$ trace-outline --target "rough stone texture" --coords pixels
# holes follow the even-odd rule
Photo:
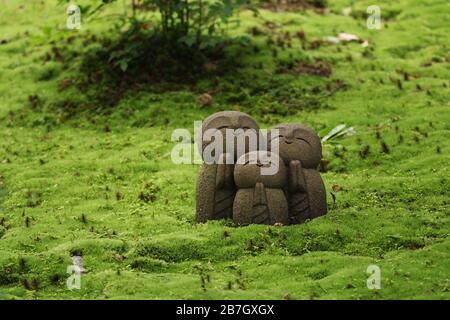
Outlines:
[[[325,186],[320,174],[317,170],[309,169],[304,169],[304,174],[307,185],[308,191],[307,191],[310,208],[310,215],[306,218],[312,219],[326,214],[327,212],[326,191]]]
[[[279,132],[279,152],[288,167],[288,185],[285,189],[288,201],[289,209],[289,216],[291,224],[303,223],[308,219],[312,219],[325,214],[327,211],[325,186],[319,173],[316,169],[320,161],[322,152],[321,141],[317,134],[309,127],[299,124],[282,124],[275,127]],[[269,139],[273,139],[278,138],[269,133]]]
[[[288,183],[288,187],[286,191],[289,208],[289,216],[292,224],[303,223],[308,219],[312,219],[322,215],[326,214],[327,210],[326,199],[326,190],[322,179],[318,171],[313,169],[303,169],[299,160],[292,160],[289,164]]]
[[[279,129],[279,155],[285,162],[287,166],[291,160],[300,160],[302,164],[303,168],[312,169],[316,169],[322,157],[322,148],[320,138],[314,130],[302,124],[279,124],[272,129]],[[269,131],[269,140],[275,139]]]
[[[286,168],[282,160],[276,155],[266,151],[255,151],[241,156],[245,159],[239,159],[235,167],[234,174],[234,178],[238,189],[233,206],[233,219],[236,224],[241,225],[246,225],[254,223],[259,224],[275,224],[277,223],[285,225],[289,224],[288,205],[285,195],[282,189],[287,183],[287,173]],[[270,161],[275,162],[278,167],[278,171],[273,175],[262,175],[261,170],[264,166],[268,166],[272,163],[262,161],[260,156],[264,153],[271,155]],[[250,161],[252,153],[256,161]]]
[[[256,121],[251,117],[245,113],[236,111],[221,111],[213,114],[203,121],[202,125],[202,129],[200,133],[200,137],[198,137],[199,145],[198,145],[200,153],[203,158],[203,151],[210,141],[203,141],[203,133],[210,129],[214,129],[221,130],[224,138],[224,142],[223,149],[224,153],[227,152],[225,146],[226,140],[225,129],[234,129],[232,130],[242,129],[246,130],[251,129],[255,130],[258,134],[259,130],[259,127]],[[234,160],[237,160],[238,156],[237,148],[237,144],[235,142],[234,154]],[[246,147],[242,154],[251,151],[248,143],[246,143]],[[235,138],[235,141],[236,142],[237,138]]]
[[[204,222],[211,219],[233,218],[234,222],[239,225],[243,225],[255,223],[262,224],[272,224],[279,223],[283,225],[301,223],[313,218],[326,214],[327,210],[325,186],[319,173],[316,169],[322,156],[322,148],[319,136],[309,127],[299,124],[281,124],[273,128],[279,130],[279,135],[273,137],[273,130],[268,135],[269,140],[279,138],[279,157],[269,152],[272,156],[271,161],[277,163],[279,170],[275,175],[261,175],[261,169],[270,164],[264,163],[262,155],[268,155],[267,151],[257,151],[246,141],[244,152],[247,152],[237,161],[237,144],[233,150],[236,164],[203,164],[197,179],[197,200],[196,209],[198,222]],[[227,156],[225,146],[227,137],[225,129],[238,129],[259,131],[258,125],[254,119],[244,113],[235,111],[223,111],[211,115],[203,122],[201,134],[210,129],[221,131],[224,137],[223,152],[220,156],[223,160]],[[199,150],[201,154],[211,141],[203,141],[200,136]],[[256,161],[249,163],[252,155]]]
[[[196,200],[196,218],[198,222],[203,222],[213,219],[218,219],[231,218],[233,203],[236,193],[236,188],[233,175],[234,169],[234,164],[203,164],[200,171],[197,179]],[[221,130],[224,138],[224,153],[226,140],[225,129],[253,129],[258,132],[259,128],[255,120],[245,113],[234,111],[222,111],[214,114],[208,117],[203,123],[202,128],[202,132],[211,129]],[[211,142],[203,141],[199,136],[199,151],[203,156],[203,149]],[[237,148],[235,143],[234,155],[236,161],[237,153]],[[250,146],[246,144],[246,151],[249,151]],[[222,155],[223,160],[226,155]]]
[[[223,219],[232,217],[232,208],[234,199],[236,192],[233,175],[233,169],[234,165],[230,164],[203,164],[201,168],[197,179],[196,198],[196,217],[198,222],[204,222],[213,219]]]

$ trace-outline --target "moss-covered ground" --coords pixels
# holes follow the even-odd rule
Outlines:
[[[384,24],[380,31],[366,28],[366,9],[373,1],[356,1],[350,15],[342,15],[342,9],[350,6],[352,1],[330,0],[327,12],[262,10],[259,18],[242,11],[240,26],[230,34],[250,36],[251,46],[234,45],[227,50],[239,56],[239,68],[219,76],[203,77],[194,84],[150,84],[127,90],[113,106],[97,109],[90,106],[92,93],[83,92],[71,83],[82,77],[78,68],[83,51],[96,44],[91,35],[108,33],[109,19],[86,22],[80,32],[65,30],[65,8],[54,1],[0,1],[0,298],[53,299],[441,299],[450,299],[450,224],[449,195],[450,109],[449,3],[445,0],[421,0],[377,1]],[[195,181],[199,165],[177,165],[171,162],[172,131],[177,128],[193,129],[193,124],[217,110],[243,110],[256,118],[264,129],[281,122],[302,122],[323,133],[342,123],[354,128],[355,134],[325,145],[326,170],[322,173],[328,192],[329,214],[304,224],[284,227],[256,225],[237,228],[229,220],[195,224]],[[81,276],[81,290],[68,290],[66,282],[73,255],[82,255],[86,272]],[[321,39],[343,32],[355,34],[369,42],[367,49],[359,43],[326,44]],[[381,268],[381,290],[368,290],[366,267],[374,264]],[[196,98],[207,91],[214,99],[212,103],[202,106]]]

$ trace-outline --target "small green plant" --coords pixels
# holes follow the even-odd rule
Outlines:
[[[87,32],[79,35],[87,44],[81,51],[73,54],[80,57],[78,68],[82,75],[74,84],[83,93],[77,101],[65,99],[53,105],[57,109],[63,110],[64,118],[69,118],[81,109],[107,108],[116,105],[128,90],[139,88],[144,84],[157,85],[167,83],[175,83],[179,84],[194,83],[200,79],[230,71],[240,66],[237,55],[242,54],[242,49],[238,53],[225,50],[231,45],[249,46],[249,39],[245,36],[233,38],[227,36],[229,28],[239,24],[238,13],[242,7],[257,12],[253,5],[247,0],[143,0],[125,1],[124,11],[119,14],[110,14],[109,5],[116,13],[121,4],[116,0],[85,0],[89,5],[80,6],[82,26],[90,20],[108,18],[108,22],[113,24],[113,32],[106,35],[91,35]],[[60,4],[68,3],[68,0],[59,0]]]
[[[239,23],[239,19],[232,19],[242,7],[257,13],[256,7],[251,4],[249,0],[218,0],[214,1],[202,0],[131,0],[131,6],[132,10],[131,16],[126,9],[119,18],[123,23],[118,25],[122,27],[124,23],[129,23],[131,26],[130,30],[138,31],[150,29],[149,25],[155,25],[151,29],[165,38],[170,41],[180,41],[189,46],[195,45],[204,47],[217,45],[218,40],[214,36],[224,34],[228,28],[230,23]],[[80,6],[81,14],[88,19],[94,18],[108,5],[117,2],[117,0],[93,0],[90,5]],[[159,14],[157,21],[148,21],[145,14],[139,16],[139,11],[155,11]],[[69,2],[69,0],[59,0],[59,3]]]

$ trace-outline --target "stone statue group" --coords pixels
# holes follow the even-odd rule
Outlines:
[[[303,223],[307,220],[326,214],[327,210],[325,185],[317,169],[322,155],[322,148],[319,136],[310,128],[301,124],[280,124],[269,130],[266,137],[269,142],[274,139],[278,139],[278,153],[271,152],[270,147],[263,151],[246,144],[244,154],[237,159],[237,152],[234,152],[234,158],[232,163],[227,162],[203,163],[198,176],[196,194],[196,217],[198,222],[204,222],[208,220],[232,218],[237,225],[259,224],[284,225]],[[222,111],[209,116],[202,124],[202,132],[230,129],[234,130],[241,129],[241,133],[247,130],[261,131],[255,119],[244,113],[235,111]],[[199,148],[203,158],[203,152],[212,141],[201,136]],[[273,164],[279,169],[273,174],[262,174],[262,169]],[[228,136],[224,134],[225,140]]]

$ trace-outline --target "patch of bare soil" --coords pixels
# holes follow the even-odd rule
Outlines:
[[[280,73],[299,74],[303,74],[319,76],[327,77],[331,76],[332,72],[332,68],[329,64],[321,60],[317,60],[311,63],[307,62],[302,62],[295,65],[285,65],[279,66],[277,71]]]
[[[297,0],[279,0],[273,1],[274,0],[263,3],[261,6],[265,9],[276,12],[283,11],[296,11],[313,10],[318,13],[323,14],[326,10],[325,1]]]

